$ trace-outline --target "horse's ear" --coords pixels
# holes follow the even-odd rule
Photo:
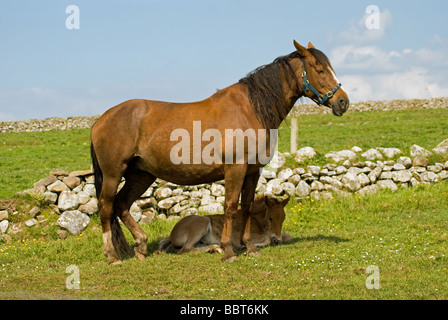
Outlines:
[[[282,207],[285,207],[288,203],[290,199],[289,195],[288,197],[281,202]]]
[[[315,47],[310,41],[308,44],[308,49],[315,48]]]
[[[309,52],[306,48],[302,46],[295,40],[294,41],[294,45],[296,49],[302,57],[306,57],[309,53]]]

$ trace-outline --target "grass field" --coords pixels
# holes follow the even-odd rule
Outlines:
[[[132,299],[448,299],[448,271],[447,242],[448,220],[448,183],[440,185],[399,190],[395,193],[383,192],[372,196],[330,200],[325,202],[289,201],[284,229],[293,237],[293,242],[274,247],[262,248],[262,257],[254,258],[239,254],[239,259],[231,264],[220,262],[220,255],[200,252],[180,256],[173,254],[151,255],[143,263],[132,257],[117,266],[109,266],[102,252],[102,240],[99,221],[96,217],[82,235],[55,240],[48,234],[0,245],[0,298],[65,299],[69,298]],[[159,220],[143,228],[148,235],[151,253],[162,237],[167,235],[176,221]],[[73,272],[66,273],[66,267],[75,265],[79,271],[79,289],[67,289],[66,282]],[[377,266],[379,289],[368,289],[365,282],[370,283],[368,269]]]
[[[328,200],[323,202],[291,200],[288,206],[284,228],[294,239],[291,243],[262,249],[262,256],[257,258],[246,257],[241,252],[238,260],[232,264],[222,263],[218,254],[212,255],[199,252],[181,256],[171,254],[151,255],[143,263],[132,258],[117,266],[109,266],[102,252],[102,239],[98,217],[93,216],[88,228],[79,236],[70,235],[66,240],[58,239],[53,223],[59,217],[44,207],[42,215],[49,220],[46,226],[27,230],[15,237],[11,243],[0,242],[0,299],[77,299],[82,298],[119,299],[448,299],[448,266],[447,247],[448,217],[448,183],[438,185],[405,189],[392,193],[385,190],[375,195]],[[299,147],[312,146],[321,156],[330,151],[348,149],[356,145],[366,150],[375,147],[399,147],[407,154],[411,145],[415,143],[430,149],[448,137],[447,114],[445,109],[349,113],[340,118],[329,115],[302,115],[299,120]],[[15,192],[31,187],[34,182],[46,176],[53,169],[79,170],[89,168],[89,129],[36,133],[0,134],[0,199],[11,197]],[[152,224],[144,226],[152,253],[161,238],[168,235],[176,221],[157,220]],[[79,269],[79,289],[67,289],[66,282],[72,274],[65,269],[72,265]],[[285,125],[281,125],[279,151],[289,151],[289,128]],[[380,289],[367,289],[372,275],[377,276]],[[28,198],[18,201],[19,208],[39,201]],[[26,215],[10,216],[10,223],[25,221]],[[373,265],[380,275],[367,273]],[[126,231],[127,239],[131,242],[130,234]]]

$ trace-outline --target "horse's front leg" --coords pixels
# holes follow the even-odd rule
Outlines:
[[[224,250],[224,256],[221,261],[232,262],[236,260],[236,254],[234,253],[232,240],[233,224],[234,219],[237,213],[239,198],[247,169],[247,165],[241,164],[242,165],[233,164],[227,166],[225,169],[225,218],[221,240],[221,244]]]
[[[246,254],[249,256],[259,256],[260,254],[259,249],[253,244],[251,236],[251,222],[250,217],[254,201],[256,187],[258,182],[259,176],[259,170],[256,173],[246,176],[244,182],[242,189],[241,203],[243,220],[243,225],[241,237],[242,242],[246,245]]]

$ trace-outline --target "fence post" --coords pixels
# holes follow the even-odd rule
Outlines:
[[[291,131],[290,148],[290,152],[294,157],[294,155],[297,151],[297,145],[298,127],[298,121],[297,117],[292,117],[291,120]]]

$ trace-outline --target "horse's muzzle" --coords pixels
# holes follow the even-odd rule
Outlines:
[[[347,98],[343,97],[340,97],[336,102],[332,104],[332,111],[335,116],[341,116],[348,110],[349,106],[349,101]]]

